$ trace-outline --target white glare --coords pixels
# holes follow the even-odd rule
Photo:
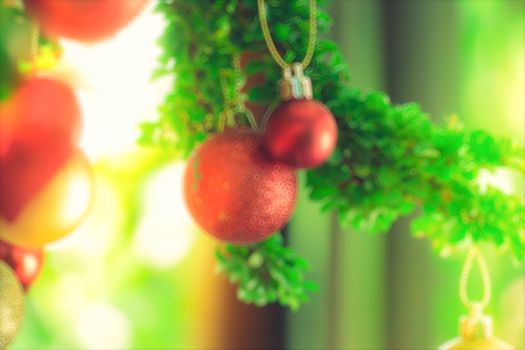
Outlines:
[[[46,248],[51,250],[74,251],[76,255],[80,255],[88,259],[101,260],[102,258],[110,248],[120,231],[119,228],[123,219],[123,215],[121,205],[118,198],[118,194],[113,187],[112,183],[100,176],[96,181],[95,200],[89,215],[76,231],[62,239],[47,246]]]
[[[109,304],[86,304],[78,314],[78,318],[76,324],[76,331],[81,341],[86,349],[124,349],[128,347],[129,341],[129,325],[127,320],[121,312]]]
[[[508,170],[502,169],[497,169],[496,171],[492,172],[483,169],[480,173],[478,180],[482,191],[485,192],[488,186],[494,187],[498,189],[507,195],[512,194],[513,190],[512,181],[512,174]]]
[[[192,221],[184,205],[181,186],[184,166],[180,164],[170,165],[161,170],[151,178],[146,189],[144,200],[145,206],[141,222],[136,232],[134,246],[137,255],[148,263],[160,268],[167,267],[175,263],[185,256],[189,249],[193,240],[192,229]]]
[[[64,60],[73,66],[79,73],[81,77],[76,79],[78,83],[78,96],[83,110],[83,131],[80,145],[94,160],[101,156],[114,155],[130,149],[134,144],[138,135],[138,126],[141,122],[155,118],[157,109],[170,85],[169,79],[152,83],[150,77],[157,64],[157,60],[162,50],[155,44],[165,25],[162,16],[152,13],[151,5],[148,10],[144,11],[139,17],[112,39],[92,46],[87,46],[76,42],[64,41]]]

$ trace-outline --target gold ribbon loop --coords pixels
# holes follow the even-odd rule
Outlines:
[[[460,281],[460,297],[462,302],[467,308],[472,309],[473,306],[477,305],[482,309],[486,307],[490,301],[491,295],[491,287],[490,276],[487,265],[482,255],[476,246],[473,246],[470,250],[465,261],[462,271]],[[470,300],[468,293],[468,282],[474,260],[476,259],[482,278],[484,291],[482,299],[478,302]]]

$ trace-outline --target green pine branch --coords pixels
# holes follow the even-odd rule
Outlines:
[[[8,38],[17,32],[19,32],[24,29],[23,20],[24,20],[23,13],[18,9],[8,7],[2,2],[0,2],[0,102],[8,98],[12,93],[13,88],[21,81],[21,77],[17,69],[17,63],[12,58],[10,53],[8,44],[9,42]]]
[[[314,60],[305,72],[313,80],[315,97],[325,103],[337,118],[340,135],[338,146],[328,163],[307,173],[307,188],[311,199],[321,202],[324,210],[335,211],[343,225],[371,232],[386,232],[399,217],[417,213],[411,227],[414,235],[431,239],[437,249],[445,252],[468,242],[486,242],[510,251],[512,256],[520,262],[525,256],[525,208],[522,200],[494,188],[482,189],[477,181],[481,173],[505,167],[525,175],[524,150],[508,139],[499,139],[486,132],[465,130],[455,116],[437,125],[415,104],[393,105],[382,92],[364,93],[351,87],[348,69],[335,43],[329,40],[318,40]],[[158,42],[165,49],[155,76],[173,75],[175,79],[172,89],[161,108],[158,121],[143,125],[143,143],[158,144],[184,158],[211,133],[216,132],[216,122],[225,107],[218,78],[220,70],[233,77],[232,55],[257,52],[259,59],[250,61],[243,74],[262,73],[266,78],[265,84],[253,88],[247,93],[249,101],[270,104],[277,101],[276,84],[282,72],[268,55],[257,20],[256,0],[194,0],[160,0],[157,9],[167,20],[166,30]],[[303,299],[306,287],[297,295],[281,299],[276,291],[286,285],[301,286],[304,280],[302,264],[289,264],[285,270],[275,267],[285,279],[269,279],[269,265],[258,271],[259,256],[265,262],[283,258],[288,253],[281,240],[273,239],[251,247],[239,247],[228,245],[216,253],[220,268],[239,286],[239,298],[244,301],[259,304],[275,301],[294,307]],[[308,27],[308,1],[290,0],[270,4],[267,12],[274,39],[288,63],[304,57]],[[324,11],[318,11],[319,32],[326,32],[332,21]],[[270,246],[275,253],[267,253]]]
[[[45,61],[47,65],[55,63],[62,54],[62,49],[57,40],[46,38],[41,32],[37,40],[38,46],[36,50],[37,55],[36,59],[31,56],[32,47],[33,43],[32,39],[32,23],[28,18],[21,6],[16,6],[0,1],[0,102],[7,99],[11,96],[18,85],[30,76],[34,69],[38,68],[38,61]]]
[[[290,249],[283,245],[283,240],[281,234],[275,234],[263,242],[249,246],[242,246],[227,244],[218,248],[216,252],[217,264],[217,271],[226,273],[230,281],[239,285],[237,295],[240,301],[261,306],[276,302],[293,310],[297,310],[301,304],[308,301],[308,293],[317,290],[317,285],[305,278],[304,273],[307,268],[307,262],[298,256]]]

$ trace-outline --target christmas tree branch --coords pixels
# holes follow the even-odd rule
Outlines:
[[[328,163],[307,173],[307,186],[311,199],[321,202],[324,210],[336,211],[342,224],[371,232],[386,232],[399,216],[418,213],[412,224],[413,234],[431,239],[437,249],[445,251],[467,242],[487,242],[509,250],[514,258],[522,260],[525,254],[525,208],[522,200],[491,187],[483,189],[478,180],[484,172],[506,167],[524,175],[523,149],[506,139],[498,139],[484,131],[466,131],[456,117],[449,118],[444,124],[436,124],[415,104],[395,105],[381,92],[363,93],[351,87],[348,69],[335,43],[328,40],[318,40],[313,62],[306,71],[314,83],[314,95],[331,109],[337,119],[340,135],[338,146]],[[159,41],[164,50],[156,76],[175,75],[174,87],[161,108],[159,121],[143,125],[143,142],[160,144],[184,158],[215,129],[216,122],[225,108],[218,75],[222,71],[233,77],[232,57],[254,52],[257,59],[249,62],[243,71],[245,75],[260,74],[265,80],[247,92],[249,101],[269,105],[278,99],[275,86],[281,74],[280,69],[268,55],[257,19],[256,0],[198,0],[190,2],[183,0],[160,0],[157,9],[167,20],[166,31]],[[217,254],[220,266],[239,286],[239,297],[245,301],[262,303],[276,300],[275,288],[269,288],[264,277],[251,267],[250,257],[267,255],[268,244],[274,247],[277,255],[286,252],[276,248],[282,241],[270,241],[249,248],[229,246]],[[308,25],[307,1],[291,0],[268,4],[268,21],[278,48],[288,62],[303,58],[306,45]],[[326,32],[332,20],[324,11],[318,11],[319,32]],[[280,300],[282,304],[296,305],[285,301]]]
[[[217,271],[226,273],[231,282],[239,284],[237,295],[240,300],[246,303],[252,303],[258,306],[263,306],[269,303],[279,302],[281,305],[289,307],[293,310],[297,310],[301,304],[308,300],[308,292],[317,290],[317,285],[305,279],[304,274],[307,268],[307,264],[305,260],[299,257],[290,249],[283,246],[283,239],[279,233],[262,242],[251,246],[239,246],[227,244],[217,249],[216,256],[218,262]]]

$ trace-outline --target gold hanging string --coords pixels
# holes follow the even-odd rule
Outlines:
[[[39,43],[40,35],[39,25],[35,22],[34,21],[31,25],[30,44],[30,63],[32,67],[31,68],[33,76],[36,75],[38,68]]]
[[[236,106],[234,112],[236,115],[243,116],[246,118],[252,129],[256,130],[258,127],[257,121],[255,119],[252,112],[246,107],[244,94],[242,92],[242,88],[244,84],[242,72],[241,65],[240,55],[237,54],[233,56],[233,61],[235,81],[235,95],[235,102]]]
[[[31,45],[30,49],[30,53],[32,60],[35,60],[38,55],[40,33],[38,24],[35,21],[31,26],[31,41],[30,45]]]
[[[230,123],[232,118],[231,101],[228,91],[226,81],[226,70],[222,69],[219,72],[219,79],[222,93],[224,102],[224,111],[220,114],[218,124],[218,131],[223,132],[226,125]]]
[[[234,125],[236,116],[240,117],[241,116],[245,118],[253,129],[257,129],[258,127],[257,123],[251,111],[246,107],[243,95],[241,92],[243,84],[243,79],[240,60],[240,55],[233,55],[234,79],[234,94],[233,98],[230,97],[226,81],[227,72],[225,69],[221,69],[219,73],[220,79],[220,83],[224,101],[224,110],[219,119],[219,123],[218,128],[219,132],[223,132],[225,125]]]
[[[491,286],[489,270],[483,257],[476,246],[473,246],[470,250],[465,261],[461,274],[460,283],[460,297],[462,302],[467,308],[471,308],[474,304],[478,304],[482,308],[487,306],[491,298]],[[467,286],[474,259],[476,259],[482,278],[484,291],[481,301],[477,302],[471,301],[468,295],[468,290]]]
[[[283,70],[287,69],[291,69],[291,65],[284,60],[279,53],[272,38],[268,24],[264,0],[258,0],[258,9],[259,19],[264,38],[269,51],[272,57]],[[317,32],[317,13],[316,0],[309,0],[309,33],[307,51],[301,65],[304,70],[310,63],[312,59],[315,47]]]
[[[22,7],[21,0],[3,0],[4,2],[4,6],[9,7],[10,7],[18,9],[22,9]]]
[[[240,56],[235,54],[232,61],[234,69],[234,86],[235,84],[234,91],[235,95],[232,103],[235,107],[234,106],[234,111],[243,111],[246,109],[241,91],[244,84],[243,79],[241,67]]]

